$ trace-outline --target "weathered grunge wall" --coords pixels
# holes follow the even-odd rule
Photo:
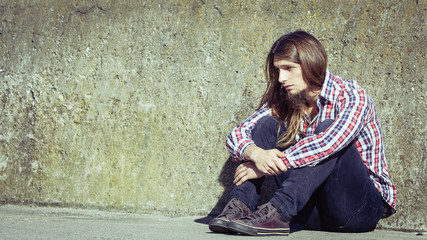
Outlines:
[[[426,4],[424,0],[398,0],[376,1],[353,0],[297,1],[289,0],[227,1],[199,0],[115,1],[0,0],[0,58],[0,201],[10,203],[29,203],[111,209],[141,212],[158,211],[172,215],[207,214],[222,207],[230,185],[234,164],[230,164],[224,144],[225,136],[255,109],[266,85],[263,74],[264,60],[271,44],[281,35],[297,29],[306,29],[322,41],[329,55],[329,69],[337,75],[358,80],[374,99],[382,125],[391,177],[398,189],[398,213],[380,222],[382,227],[396,229],[427,230],[426,95],[426,32],[425,28]]]

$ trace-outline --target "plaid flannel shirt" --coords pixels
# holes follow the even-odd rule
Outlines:
[[[286,158],[282,159],[288,168],[298,168],[308,166],[313,166],[352,143],[356,146],[365,165],[369,169],[371,178],[388,206],[385,210],[384,217],[391,215],[395,212],[396,202],[396,188],[389,178],[388,167],[385,159],[382,135],[375,108],[372,100],[357,82],[335,76],[328,71],[320,94],[317,100],[319,111],[318,115],[311,121],[306,116],[301,126],[303,134],[297,143],[285,150]],[[259,119],[272,113],[269,105],[265,104],[230,133],[226,140],[226,145],[234,161],[244,160],[243,153],[248,146],[254,143],[251,136],[251,131]],[[318,124],[327,119],[334,119],[332,125],[322,133],[315,135],[314,130]]]

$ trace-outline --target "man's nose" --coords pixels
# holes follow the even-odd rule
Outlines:
[[[279,71],[279,77],[278,81],[281,83],[284,83],[286,80],[286,75],[284,71]]]

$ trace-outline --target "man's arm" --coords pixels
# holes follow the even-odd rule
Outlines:
[[[271,109],[265,104],[253,114],[242,123],[235,127],[232,131],[228,136],[226,140],[226,146],[230,153],[232,158],[236,162],[245,159],[243,154],[247,147],[254,144],[251,134],[252,130],[258,121],[258,120],[267,115],[271,113]]]
[[[276,149],[266,150],[257,147],[253,142],[251,133],[258,120],[267,115],[271,114],[271,110],[266,103],[247,119],[235,128],[233,130],[228,136],[226,141],[226,145],[234,161],[245,160],[252,161],[255,165],[263,174],[275,175],[287,170],[281,158],[285,156],[284,153]]]
[[[302,139],[293,146],[289,148],[285,151],[287,157],[283,159],[285,164],[288,168],[297,168],[307,166],[314,166],[329,156],[339,151],[352,142],[360,132],[372,116],[372,111],[369,110],[372,108],[372,101],[362,88],[358,88],[342,94],[342,98],[338,104],[339,112],[330,127],[325,131],[319,134]]]

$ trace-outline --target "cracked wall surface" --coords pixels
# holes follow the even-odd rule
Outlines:
[[[172,215],[201,214],[218,211],[223,205],[230,186],[234,166],[231,162],[223,141],[230,131],[254,111],[266,86],[263,74],[264,61],[271,44],[281,35],[297,29],[305,29],[318,37],[327,50],[330,71],[345,78],[357,80],[374,100],[383,129],[386,153],[392,179],[398,190],[398,213],[380,222],[381,227],[397,229],[427,230],[426,95],[425,69],[426,63],[426,33],[425,29],[426,5],[424,0],[352,1],[226,1],[192,0],[125,1],[97,0],[56,1],[0,0],[1,27],[0,32],[0,202],[123,209],[128,211],[149,212],[158,211]],[[266,195],[271,194],[271,187],[265,187]]]

